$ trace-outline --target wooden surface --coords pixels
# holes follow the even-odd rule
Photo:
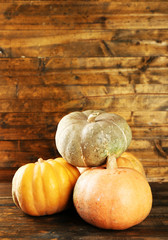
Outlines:
[[[135,154],[143,163],[149,181],[168,181],[168,92],[168,1],[159,0],[135,1],[88,0],[74,1],[70,0],[58,1],[47,0],[43,1],[13,0],[0,0],[0,157],[0,181],[11,181],[13,175],[17,168],[26,163],[36,161],[39,157],[52,158],[58,156],[54,140],[56,128],[59,121],[64,115],[72,111],[91,109],[99,109],[120,114],[128,121],[133,133],[133,140],[128,150]]]
[[[71,208],[70,210],[57,214],[49,216],[41,217],[33,217],[26,215],[19,209],[15,206],[12,200],[11,195],[11,183],[1,183],[0,186],[0,239],[38,239],[77,240],[126,240],[130,239],[143,240],[167,240],[168,238],[168,183],[151,183],[154,201],[152,210],[149,216],[140,224],[129,229],[121,231],[107,230],[100,229],[90,225],[83,221],[76,212],[74,208]]]

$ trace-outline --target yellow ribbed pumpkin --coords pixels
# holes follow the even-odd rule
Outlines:
[[[68,207],[70,202],[72,199],[72,194],[74,186],[80,174],[77,168],[73,166],[68,163],[62,158],[44,160],[40,158],[37,162],[33,163],[29,163],[19,168],[16,172],[13,178],[12,183],[12,195],[14,203],[24,212],[30,215],[37,216],[48,215],[63,211]]]

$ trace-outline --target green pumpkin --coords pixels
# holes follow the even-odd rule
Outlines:
[[[122,117],[118,115],[113,113],[109,113],[99,110],[89,110],[81,112],[73,112],[66,115],[61,119],[58,125],[55,138],[56,142],[56,146],[61,156],[74,166],[83,167],[87,166],[90,167],[98,166],[104,164],[109,157],[119,157],[128,147],[131,141],[132,137],[132,133],[130,128],[126,121]]]

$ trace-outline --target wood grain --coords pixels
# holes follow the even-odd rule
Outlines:
[[[74,85],[66,86],[52,86],[54,85],[48,86],[42,85],[34,86],[28,85],[30,86],[22,86],[18,85],[14,86],[0,86],[0,99],[36,99],[42,98],[45,99],[65,99],[66,94],[68,98],[72,98],[70,97],[73,96],[73,98],[77,98],[97,96],[102,97],[108,96],[123,95],[131,95],[135,94],[139,95],[144,94],[153,94],[162,95],[167,94],[168,88],[168,84],[166,85],[152,84],[146,86],[145,84],[141,84],[135,85],[129,84],[125,86],[111,86],[107,85],[87,86],[76,86],[78,85],[72,86]]]
[[[168,68],[153,68],[149,67],[144,71],[141,69],[132,68],[126,69],[122,68],[116,69],[95,69],[90,70],[86,69],[85,71],[81,72],[77,70],[72,69],[72,70],[62,72],[57,70],[58,71],[53,70],[49,72],[32,73],[28,72],[12,72],[11,74],[9,71],[7,76],[7,71],[3,70],[3,75],[0,76],[0,85],[11,85],[9,86],[16,85],[14,86],[20,85],[25,86],[23,85],[28,85],[32,86],[37,85],[48,85],[46,86],[55,85],[59,86],[62,85],[68,86],[71,85],[81,85],[79,86],[88,85],[95,85],[93,86],[102,85],[108,85],[117,86],[131,84],[167,84]]]
[[[22,29],[22,36],[19,30],[0,30],[1,36],[0,34],[1,46],[4,46],[1,50],[0,56],[5,57],[11,57],[9,56],[18,57],[53,57],[57,56],[64,57],[83,57],[81,56],[90,57],[96,56],[98,57],[115,55],[113,56],[138,56],[167,55],[167,39],[168,41],[167,33],[165,29],[153,29],[149,30],[139,29],[132,30],[128,29],[104,30],[72,30],[58,30],[60,29],[54,31],[46,29],[45,31],[33,30],[26,31]],[[83,49],[81,52],[81,48]]]
[[[116,30],[108,31],[95,31],[79,30],[76,34],[76,31],[64,30],[66,31],[57,30],[53,33],[50,29],[50,31],[46,30],[44,33],[40,31],[22,31],[22,38],[20,38],[20,31],[0,31],[1,35],[1,45],[3,48],[1,51],[1,56],[4,57],[50,57],[98,57],[119,56],[124,57],[145,56],[167,56],[167,51],[168,41],[164,28],[159,31],[154,30],[146,31],[142,30],[140,33],[136,30],[131,31],[129,30],[124,31],[121,28],[121,31]],[[135,39],[127,34],[133,35],[133,33],[137,36]],[[154,35],[149,38],[149,34]]]
[[[44,16],[51,15],[57,15],[55,16],[64,15],[86,15],[84,14],[93,15],[91,14],[97,15],[102,14],[107,15],[112,14],[116,15],[121,14],[152,14],[156,13],[158,14],[167,13],[168,7],[168,2],[161,3],[160,1],[152,2],[139,1],[139,3],[131,2],[128,4],[122,1],[121,2],[111,1],[99,1],[99,5],[98,2],[90,1],[80,1],[76,2],[70,1],[62,1],[61,4],[51,1],[45,1],[42,3],[36,0],[31,2],[27,1],[19,1],[18,5],[16,1],[15,5],[13,4],[7,3],[3,5],[2,11],[5,12],[5,16],[12,17],[21,15],[28,16],[34,16],[34,11],[38,15]]]
[[[157,28],[161,29],[165,29],[165,25],[168,25],[167,16],[165,13],[167,13],[167,4],[158,2],[150,4],[150,3],[145,4],[140,2],[138,4],[134,3],[127,4],[115,3],[109,4],[101,3],[97,4],[85,3],[78,3],[72,4],[72,2],[64,2],[60,5],[46,2],[41,3],[37,2],[26,3],[21,1],[19,4],[4,3],[1,9],[0,16],[0,26],[3,26],[4,29],[12,29],[14,28],[18,30],[27,29],[70,29],[117,29],[141,28],[153,29]],[[143,26],[141,25],[143,20]]]
[[[38,157],[51,158],[58,156],[54,140],[57,124],[63,116],[72,111],[82,111],[88,109],[100,109],[118,114],[125,118],[132,130],[133,138],[128,150],[137,156],[143,163],[149,181],[168,181],[168,164],[167,160],[168,148],[168,76],[168,2],[164,0],[155,1],[151,0],[147,1],[131,0],[126,2],[122,0],[112,1],[108,0],[74,1],[70,0],[58,1],[46,0],[42,1],[14,0],[0,0],[1,5],[0,10],[0,153],[1,157],[0,166],[0,181],[11,180],[13,175],[17,168],[26,163],[36,161]]]
[[[152,57],[104,57],[96,58],[92,57],[78,58],[24,58],[1,58],[0,60],[1,66],[0,64],[0,69],[5,76],[9,76],[11,73],[16,75],[21,74],[26,74],[28,72],[32,74],[33,72],[40,73],[53,71],[65,71],[69,70],[73,71],[73,70],[77,71],[77,70],[81,72],[86,70],[91,72],[100,71],[104,71],[108,72],[112,69],[121,69],[125,68],[138,69],[144,72],[149,68],[167,68],[168,64],[168,56],[160,57],[154,56]]]

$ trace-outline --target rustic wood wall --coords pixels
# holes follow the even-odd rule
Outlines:
[[[120,114],[128,121],[133,133],[133,139],[128,151],[134,153],[141,160],[144,165],[149,181],[168,181],[168,160],[167,156],[168,140],[168,51],[168,1],[146,0],[142,1],[136,0],[132,1],[116,0],[87,0],[75,1],[71,0],[55,1],[0,0],[0,177],[1,181],[10,180],[17,168],[26,163],[35,161],[40,157],[46,158],[58,156],[54,140],[57,123],[65,114],[76,110],[99,109]]]

